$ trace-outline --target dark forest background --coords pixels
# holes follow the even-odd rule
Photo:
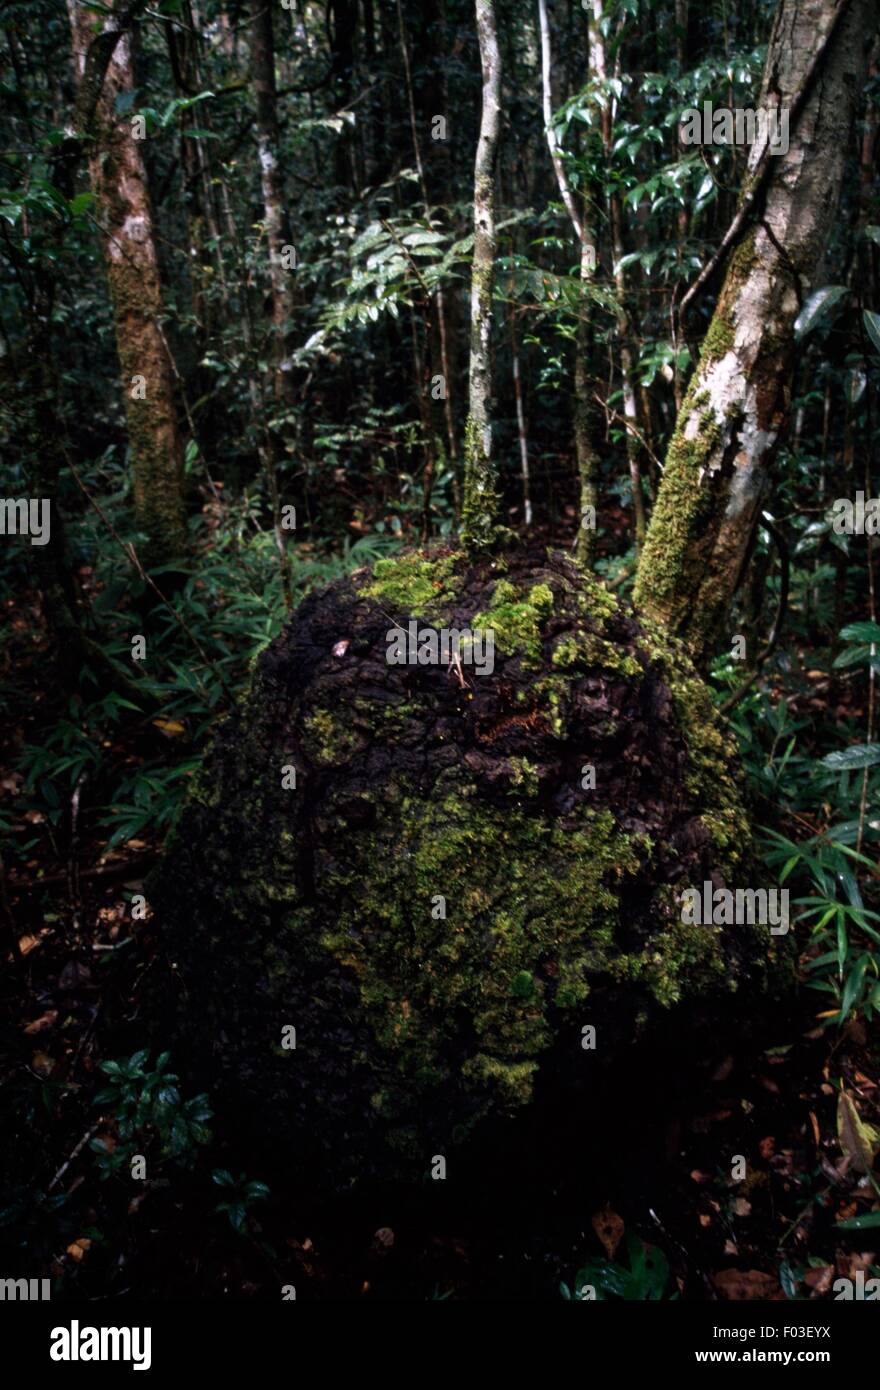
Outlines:
[[[214,1123],[210,1096],[193,1096],[173,1079],[180,1061],[134,1051],[143,930],[130,907],[174,820],[216,721],[244,689],[252,663],[308,589],[458,527],[467,405],[475,153],[480,117],[480,61],[470,0],[160,1],[115,6],[126,25],[126,56],[92,97],[75,67],[112,9],[50,0],[13,0],[0,10],[0,493],[53,499],[51,543],[0,536],[0,911],[5,933],[2,1002],[6,1032],[3,1238],[32,1273],[49,1271],[64,1291],[255,1295],[288,1279],[313,1296],[402,1295],[428,1298],[572,1294],[584,1269],[608,1296],[827,1296],[835,1274],[877,1269],[876,1155],[880,790],[875,539],[834,531],[832,501],[877,493],[880,269],[876,66],[871,69],[820,282],[799,316],[788,422],[729,628],[717,634],[708,677],[737,734],[765,862],[797,901],[802,1003],[744,1058],[726,1051],[657,1123],[672,1163],[659,1198],[641,1158],[639,1087],[615,1097],[629,1160],[578,1196],[576,1175],[547,1208],[526,1198],[492,1218],[385,1194],[346,1211],[296,1205],[278,1172],[250,1171],[241,1139]],[[629,595],[673,427],[712,312],[717,280],[681,315],[681,300],[732,224],[745,174],[745,149],[679,144],[684,107],[754,105],[775,7],[763,1],[616,0],[596,7],[555,0],[547,8],[550,86],[543,86],[537,0],[497,0],[503,123],[497,167],[493,409],[503,520],[526,541],[574,550],[582,536],[578,430],[595,453],[596,528],[590,564],[619,595]],[[713,1160],[713,1126],[726,1124],[763,1156],[753,1183],[735,1189]],[[547,103],[559,162],[576,205],[587,209],[597,265],[588,281],[547,142]],[[143,134],[123,207],[112,121]],[[134,1152],[149,1153],[163,1175],[134,1199],[119,1174]],[[158,390],[137,400],[138,363],[154,363]],[[135,635],[148,634],[145,660],[132,653]]]

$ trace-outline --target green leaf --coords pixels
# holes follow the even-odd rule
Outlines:
[[[847,648],[836,657],[833,664],[834,669],[841,669],[867,661],[871,655],[871,647],[867,645]]]
[[[839,637],[846,641],[852,641],[864,643],[880,641],[880,624],[872,621],[865,621],[851,624],[840,630]]]
[[[841,771],[859,769],[873,766],[880,763],[880,744],[872,743],[851,745],[848,749],[838,750],[827,755],[822,761],[823,765],[833,771]]]
[[[795,320],[794,331],[796,341],[800,340],[815,327],[821,317],[841,299],[848,291],[847,286],[831,285],[820,288],[811,294]]]
[[[870,310],[864,310],[863,315],[865,327],[869,337],[875,348],[880,352],[880,315]]]
[[[859,1230],[880,1227],[880,1212],[875,1212],[870,1214],[837,1222],[835,1228],[839,1230]]]

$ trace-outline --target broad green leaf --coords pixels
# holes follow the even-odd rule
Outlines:
[[[795,339],[799,341],[814,328],[822,316],[837,303],[848,291],[847,286],[831,285],[820,288],[811,294],[795,320],[794,329]]]
[[[880,315],[870,310],[863,310],[863,316],[866,330],[875,348],[880,352]]]
[[[841,629],[839,635],[842,640],[864,643],[880,641],[880,624],[872,621],[865,621],[851,624]]]
[[[843,771],[870,767],[880,763],[880,744],[871,743],[853,745],[846,749],[838,750],[827,755],[822,761],[823,765],[833,771]]]

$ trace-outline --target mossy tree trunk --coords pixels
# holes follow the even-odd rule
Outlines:
[[[753,144],[740,209],[750,215],[730,262],[700,357],[679,412],[637,577],[634,600],[642,610],[688,642],[698,661],[706,662],[723,630],[728,607],[743,575],[777,443],[788,406],[795,347],[793,324],[809,292],[820,284],[820,260],[834,220],[847,158],[852,147],[854,118],[865,79],[866,53],[876,31],[876,0],[851,0],[842,9],[830,0],[781,0],[771,36],[759,101],[760,109],[790,108],[789,153],[761,160],[761,142]]]
[[[183,442],[175,406],[171,359],[161,325],[163,303],[147,177],[131,114],[118,114],[130,103],[133,90],[133,33],[120,28],[120,18],[114,13],[105,17],[100,34],[94,33],[95,15],[76,0],[68,0],[76,77],[79,89],[77,135],[89,138],[89,171],[103,237],[103,248],[114,320],[132,460],[134,501],[138,525],[148,538],[144,558],[148,564],[167,563],[185,552],[186,529],[183,499]],[[83,98],[91,65],[89,54],[94,45],[112,42],[112,51],[90,120],[83,125]]]
[[[493,375],[491,354],[492,306],[496,244],[495,213],[495,168],[501,120],[500,92],[501,66],[495,19],[494,0],[476,0],[476,16],[482,71],[482,111],[474,180],[474,244],[472,268],[469,396],[469,411],[465,433],[463,502],[461,534],[466,546],[481,547],[490,543],[494,535],[497,504],[496,467],[493,455],[492,426]]]

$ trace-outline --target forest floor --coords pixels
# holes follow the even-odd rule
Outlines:
[[[298,1188],[269,1154],[256,1155],[229,1117],[213,1116],[210,1141],[164,1158],[149,1133],[149,1174],[136,1189],[108,1163],[119,1142],[121,1114],[94,1099],[109,1082],[105,1067],[138,1051],[139,988],[155,949],[150,921],[132,922],[129,902],[160,850],[149,828],[112,852],[86,812],[73,837],[41,836],[36,850],[8,874],[0,908],[12,937],[0,988],[1,1021],[8,1040],[0,1083],[0,1102],[8,1123],[0,1163],[5,1171],[0,1228],[6,1270],[52,1278],[56,1297],[271,1298],[291,1284],[300,1299],[556,1299],[586,1283],[605,1296],[722,1299],[830,1299],[833,1282],[876,1265],[880,1228],[871,1180],[858,1170],[859,1133],[840,1138],[839,1082],[855,1100],[864,1125],[880,1125],[880,1057],[857,1018],[842,1029],[823,1027],[818,995],[805,989],[790,1013],[763,1024],[761,1035],[728,1029],[705,1038],[701,1054],[657,1048],[634,1053],[585,1113],[538,1111],[527,1128],[514,1123],[488,1135],[445,1181],[320,1195]],[[31,691],[23,634],[18,707],[0,762],[12,766],[14,745],[37,737],[45,718],[35,674]],[[124,727],[112,756],[134,765],[162,734],[142,723]],[[17,820],[18,772],[0,774],[0,806],[14,836],[35,831],[34,812]],[[747,1175],[735,1175],[737,1154],[747,1159]]]

